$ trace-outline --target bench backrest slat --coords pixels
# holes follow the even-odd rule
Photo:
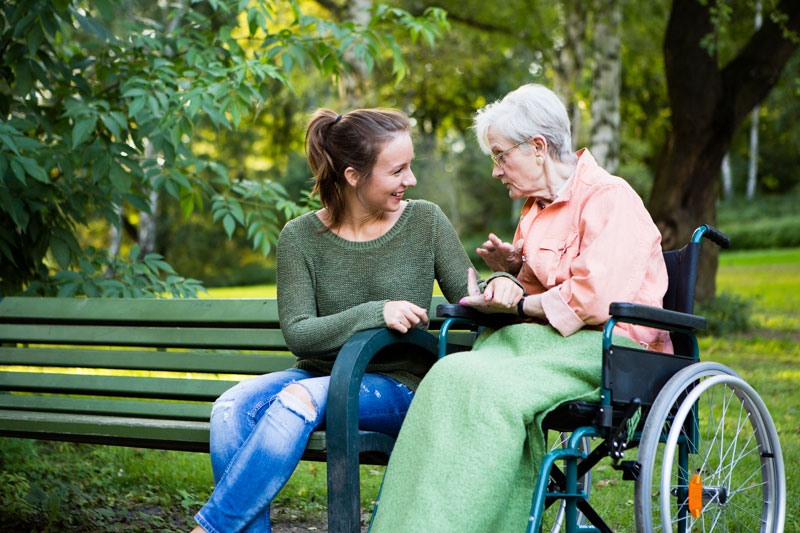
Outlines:
[[[9,365],[143,370],[236,374],[260,374],[287,369],[295,362],[294,356],[232,353],[207,353],[195,351],[154,351],[107,349],[23,348],[0,347],[0,365]]]
[[[239,327],[254,327],[275,328],[278,324],[277,303],[275,299],[138,299],[64,298],[14,298],[4,298],[0,307],[0,322],[59,323],[79,324],[83,320],[91,323],[108,322],[155,324],[159,323],[165,325],[195,323],[200,324],[233,324]]]
[[[275,350],[286,349],[286,344],[280,330],[225,328],[150,327],[114,326],[2,324],[0,328],[0,342],[11,343],[54,344],[70,344],[112,346],[189,347]]]
[[[235,381],[191,379],[90,375],[60,374],[32,372],[0,372],[0,390],[10,390],[28,392],[71,394],[95,394],[110,396],[174,399],[201,401],[212,401],[233,385]]]

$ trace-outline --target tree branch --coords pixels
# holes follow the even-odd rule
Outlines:
[[[722,69],[723,92],[730,98],[733,115],[737,124],[741,122],[752,109],[767,96],[778,80],[788,60],[798,48],[798,42],[784,36],[784,30],[794,32],[795,38],[800,29],[800,3],[796,0],[783,0],[776,10],[788,17],[783,26],[776,23],[768,16],[758,31],[754,33],[746,45],[740,50],[739,54]]]
[[[337,4],[334,0],[315,0],[317,4],[318,4],[326,9],[334,16],[335,20],[340,21],[344,18],[347,12],[346,6]]]
[[[470,18],[460,16],[449,11],[447,15],[448,20],[457,22],[478,30],[496,33],[503,33],[507,34],[509,29],[508,26],[501,26],[480,21]]]

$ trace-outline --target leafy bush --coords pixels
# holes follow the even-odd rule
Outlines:
[[[165,262],[160,254],[152,253],[140,257],[139,245],[133,245],[128,258],[110,255],[106,250],[86,247],[85,256],[80,258],[80,270],[63,270],[44,280],[33,280],[21,294],[28,296],[48,296],[71,297],[78,295],[109,298],[176,297],[197,297],[199,292],[206,292],[201,283],[194,279],[178,276],[173,268]]]
[[[709,302],[698,302],[695,313],[706,318],[707,326],[705,333],[718,337],[723,337],[735,333],[746,332],[752,329],[754,322],[752,317],[753,309],[752,301],[736,294],[723,292]]]
[[[718,207],[718,227],[731,238],[732,250],[748,249],[781,248],[800,246],[800,218],[797,214],[797,206],[800,202],[800,187],[785,195],[761,195],[753,199],[739,198],[725,200]]]
[[[722,229],[731,239],[733,249],[747,249],[782,248],[800,246],[800,215],[778,218],[767,218],[757,221],[744,221],[727,225]]]

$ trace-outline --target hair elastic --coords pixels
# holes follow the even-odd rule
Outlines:
[[[336,118],[332,124],[333,125],[334,125],[339,122],[342,117],[342,116],[340,113]]]

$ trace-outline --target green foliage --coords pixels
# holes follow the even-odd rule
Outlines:
[[[698,302],[695,312],[699,315],[705,317],[707,322],[707,327],[703,334],[721,337],[736,333],[748,332],[753,328],[754,322],[752,317],[753,311],[753,302],[739,295],[726,292],[722,292],[709,302]]]
[[[430,42],[447,23],[441,10],[429,9],[420,18],[398,9],[378,7],[366,24],[336,23],[306,14],[294,0],[218,0],[172,3],[164,13],[151,3],[126,2],[116,6],[106,0],[90,3],[84,0],[7,1],[0,9],[0,29],[3,52],[0,56],[0,242],[0,292],[7,295],[26,289],[37,294],[50,293],[64,285],[55,273],[80,269],[88,254],[75,235],[96,217],[118,226],[120,211],[137,210],[147,213],[150,193],[154,191],[178,203],[185,217],[210,199],[214,217],[230,236],[237,226],[245,228],[254,247],[267,254],[284,220],[302,211],[277,183],[231,180],[224,164],[191,151],[197,121],[208,120],[216,130],[235,130],[246,116],[267,106],[273,82],[289,87],[292,70],[311,64],[322,77],[338,77],[349,71],[348,52],[369,65],[386,52],[392,55],[395,74],[400,80],[406,69],[397,41],[382,29],[400,27],[414,39],[421,36]],[[136,285],[140,282],[125,276],[140,269],[136,266],[107,271],[125,285]],[[154,285],[145,293],[160,293],[164,287]],[[76,286],[78,294],[93,284],[81,283]],[[181,284],[175,278],[166,285]],[[144,274],[144,283],[154,279]]]
[[[757,177],[756,194],[762,194],[770,200],[766,204],[778,203],[778,208],[784,210],[784,204],[779,197],[784,196],[794,197],[796,203],[800,196],[796,190],[800,185],[800,176],[796,170],[798,147],[800,136],[800,67],[800,54],[795,53],[788,62],[779,82],[759,107]],[[730,158],[734,196],[744,196],[748,180],[750,160],[750,140],[751,120],[747,120],[734,137],[730,150]],[[761,214],[773,213],[773,207],[759,202],[758,207],[766,208]],[[749,212],[753,209],[741,200],[741,207]],[[731,199],[725,199],[720,207],[724,208]]]
[[[0,524],[4,531],[175,531],[187,528],[192,516],[207,499],[213,482],[208,457],[203,454],[136,449],[11,439],[0,439],[0,481]]]
[[[797,214],[797,206],[800,201],[800,187],[796,187],[794,191],[783,195],[760,195],[752,200],[741,198],[728,199],[721,203],[718,210],[718,227],[731,238],[732,249],[737,250],[769,248],[784,248],[800,246],[800,218]]]
[[[770,218],[753,222],[744,222],[728,225],[725,230],[726,234],[730,237],[736,249],[748,249],[794,247],[800,246],[800,216],[794,216],[774,219]]]
[[[47,284],[34,279],[22,295],[56,295],[62,297],[72,297],[79,293],[91,297],[111,297],[120,298],[157,297],[168,295],[175,297],[197,297],[198,293],[206,291],[197,280],[180,277],[159,253],[151,253],[140,257],[139,246],[135,245],[127,259],[116,256],[110,256],[106,250],[87,247],[79,260],[80,270],[63,270],[53,275]]]

